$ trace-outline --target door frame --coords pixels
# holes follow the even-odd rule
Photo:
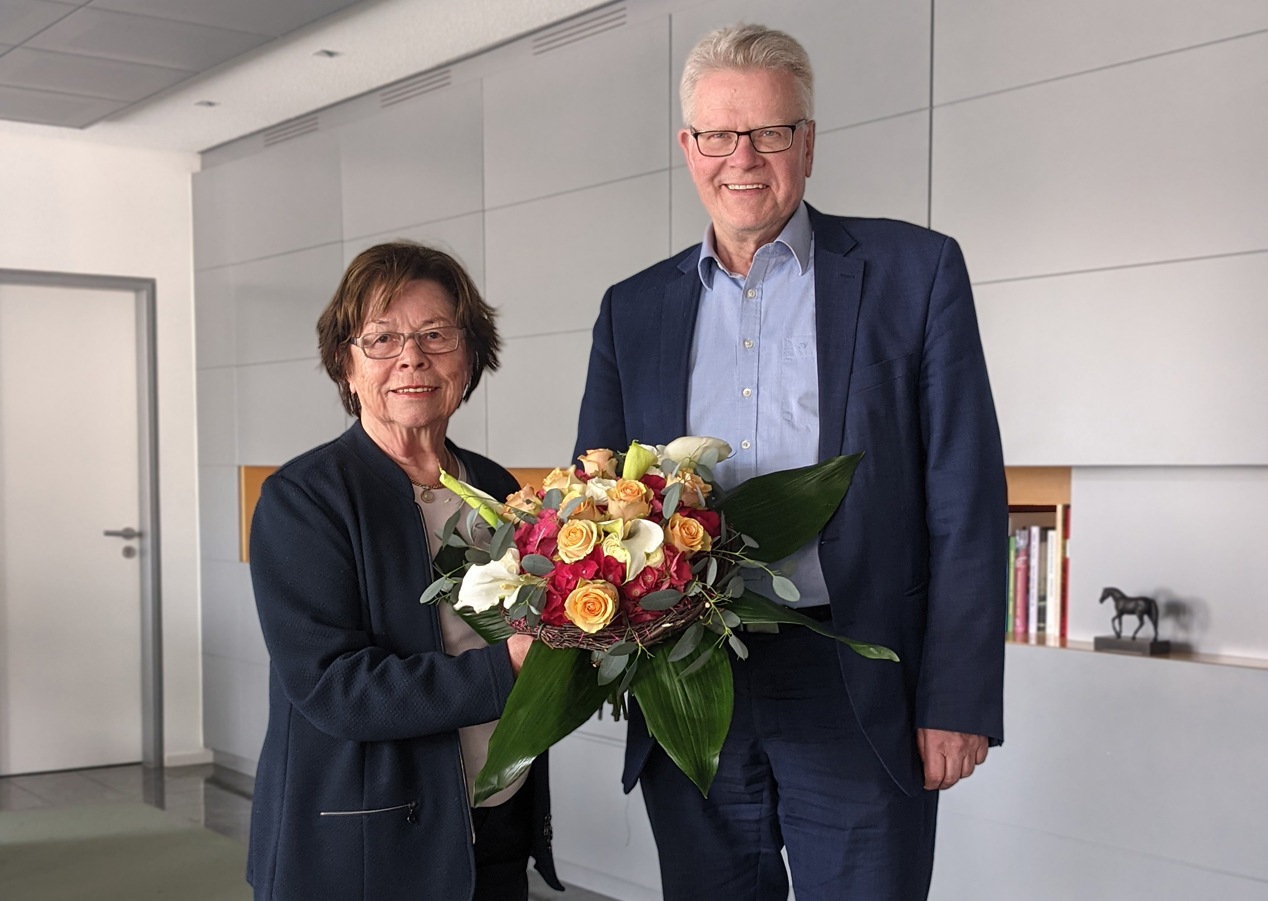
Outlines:
[[[161,536],[159,483],[156,304],[156,284],[155,279],[0,268],[0,285],[12,285],[103,290],[133,292],[135,299],[137,350],[137,387],[139,486],[138,528],[140,532],[141,595],[142,764],[146,767],[162,767],[164,762],[164,743],[161,576]]]

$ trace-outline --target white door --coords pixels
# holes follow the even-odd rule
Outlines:
[[[138,762],[142,757],[140,556],[124,557],[123,548],[143,542],[102,535],[104,531],[138,526],[139,500],[135,297],[131,292],[0,285],[0,775]]]

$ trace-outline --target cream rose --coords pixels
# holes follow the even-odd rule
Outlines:
[[[690,556],[698,552],[711,550],[711,539],[705,528],[697,521],[676,513],[671,516],[670,520],[665,526],[665,541],[683,554]]]
[[[557,535],[557,553],[564,562],[573,563],[586,557],[599,541],[599,529],[593,521],[572,519],[562,525]]]
[[[607,491],[609,516],[618,517],[626,521],[647,517],[651,511],[651,501],[654,496],[652,490],[641,482],[632,480],[620,479]]]
[[[685,470],[669,479],[667,485],[678,481],[683,485],[679,503],[689,507],[705,508],[705,499],[713,488],[694,472]]]
[[[558,489],[564,494],[583,485],[573,469],[566,469],[556,468],[543,479],[542,488],[543,492]]]
[[[575,489],[566,494],[562,500],[559,508],[562,513],[572,501],[581,498],[580,502],[571,511],[568,515],[569,520],[581,520],[598,521],[599,515],[593,499],[584,493],[584,489]]]
[[[581,579],[565,601],[565,614],[570,621],[587,633],[595,633],[607,626],[614,617],[618,607],[618,593],[616,588],[606,581]]]
[[[616,464],[613,452],[608,449],[592,449],[577,458],[582,465],[584,472],[590,477],[616,478]]]

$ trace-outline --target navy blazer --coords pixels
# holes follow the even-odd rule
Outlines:
[[[954,239],[899,221],[825,216],[810,207],[814,247],[820,433],[818,459],[864,451],[847,498],[819,536],[819,553],[837,632],[895,649],[901,664],[864,660],[841,645],[839,655],[850,702],[867,737],[900,789],[912,795],[924,784],[914,729],[924,727],[986,735],[994,744],[1002,740],[1007,499],[1000,440],[966,267]],[[662,444],[686,432],[689,362],[701,289],[698,245],[609,288],[595,324],[588,377],[580,416],[577,453],[597,447],[623,448],[632,440]],[[632,789],[652,744],[639,713],[631,718],[624,783]]]
[[[432,577],[424,525],[407,475],[372,441],[358,421],[340,437],[287,463],[264,483],[251,530],[251,574],[264,638],[270,653],[269,722],[255,781],[247,877],[261,901],[377,901],[390,898],[466,900],[474,891],[473,835],[457,729],[499,718],[514,681],[507,649],[501,644],[451,657],[444,654],[437,608],[418,601]],[[525,789],[535,791],[533,857],[546,880],[558,888],[551,856],[547,764],[542,757]],[[514,477],[486,458],[452,446],[473,484],[498,497],[519,489]]]

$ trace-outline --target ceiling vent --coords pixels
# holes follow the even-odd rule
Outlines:
[[[315,132],[319,129],[318,115],[314,113],[281,124],[268,129],[263,132],[263,141],[265,148]]]
[[[381,108],[385,108],[451,85],[451,69],[446,68],[421,74],[397,83],[381,91],[379,96]]]
[[[627,21],[626,3],[615,4],[571,20],[534,36],[532,42],[532,51],[534,55],[544,54],[562,47],[623,26]]]

